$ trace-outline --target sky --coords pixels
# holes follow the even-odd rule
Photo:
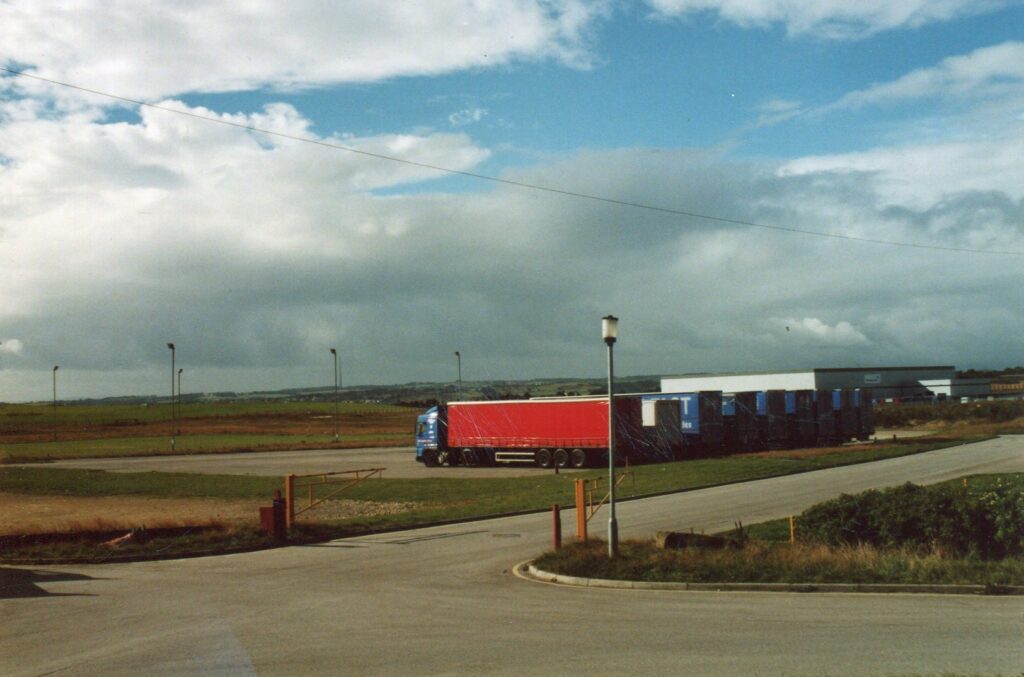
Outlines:
[[[951,364],[961,368],[1000,368],[1024,362],[1024,1],[998,0],[435,0],[420,2],[143,2],[124,0],[0,0],[0,402],[48,400],[56,364],[59,399],[170,393],[171,341],[186,394],[333,385],[332,346],[338,351],[343,385],[455,380],[459,350],[464,380],[602,376],[607,366],[600,318],[620,317],[615,372],[638,375],[841,367]]]

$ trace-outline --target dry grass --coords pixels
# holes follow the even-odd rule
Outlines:
[[[258,524],[258,507],[268,501],[207,499],[186,499],[131,496],[111,496],[95,497],[36,495],[0,493],[0,535],[64,533],[117,529],[128,529],[144,525],[149,528],[227,524]]]

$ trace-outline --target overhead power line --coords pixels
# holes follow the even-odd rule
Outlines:
[[[1024,251],[981,249],[909,242],[864,237],[804,229],[788,226],[768,224],[719,216],[625,200],[451,168],[360,149],[333,142],[276,131],[118,95],[0,66],[0,70],[14,76],[30,79],[130,104],[275,137],[310,144],[372,158],[503,185],[624,207],[733,225],[827,238],[890,246],[965,253],[1024,256]]]

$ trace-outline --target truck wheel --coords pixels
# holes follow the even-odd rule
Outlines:
[[[477,456],[475,450],[468,448],[462,449],[462,464],[468,466],[473,466],[477,465]]]
[[[577,469],[584,468],[587,464],[587,457],[585,452],[581,449],[572,449],[569,457],[570,463],[572,467]]]
[[[438,465],[437,452],[432,450],[424,452],[423,457],[424,465],[428,467],[434,467]]]
[[[552,455],[549,449],[540,449],[535,454],[535,461],[537,465],[543,468],[550,468],[552,465]]]
[[[438,465],[445,466],[450,466],[454,465],[454,460],[452,457],[452,453],[448,450],[442,450],[437,452],[437,461]]]
[[[559,468],[563,468],[567,467],[569,461],[569,457],[568,453],[563,449],[557,449],[554,453],[554,464]]]

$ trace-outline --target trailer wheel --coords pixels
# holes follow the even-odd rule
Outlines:
[[[535,454],[535,461],[537,465],[543,468],[550,468],[552,465],[552,455],[550,450],[546,449],[539,449]]]
[[[564,468],[568,466],[569,460],[569,454],[563,449],[557,449],[554,453],[554,464],[559,468]]]
[[[571,451],[569,457],[570,463],[573,468],[580,469],[586,467],[587,463],[587,455],[582,449],[576,448]]]

